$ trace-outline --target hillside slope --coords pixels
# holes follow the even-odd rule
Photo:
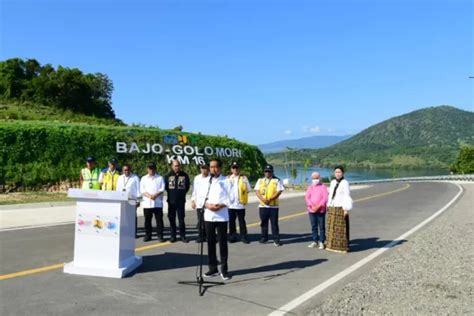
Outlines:
[[[350,136],[320,136],[315,136],[307,137],[296,139],[283,140],[265,144],[257,145],[263,153],[272,153],[284,151],[288,147],[296,149],[316,149],[325,147],[333,145],[341,141],[348,139]]]
[[[299,151],[294,154],[297,160],[301,162],[309,158],[313,164],[328,166],[340,163],[352,166],[363,167],[439,167],[446,168],[455,160],[461,144],[474,144],[474,113],[449,106],[439,106],[422,109],[392,118],[367,128],[349,139],[329,147],[317,150],[305,150]],[[277,163],[282,163],[282,155],[268,155],[268,160]]]

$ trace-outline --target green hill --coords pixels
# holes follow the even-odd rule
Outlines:
[[[12,58],[0,62],[0,100],[2,104],[21,103],[26,103],[37,105],[47,106],[59,111],[68,110],[79,114],[108,119],[115,119],[115,114],[112,108],[112,94],[114,89],[112,81],[107,75],[100,73],[84,73],[79,69],[60,66],[56,68],[49,64],[41,65],[36,59],[28,59]]]
[[[0,101],[0,120],[7,121],[23,120],[34,121],[51,121],[73,123],[86,123],[94,125],[107,125],[126,126],[120,119],[105,118],[97,117],[75,112],[69,109],[59,109],[54,107],[35,104],[31,102],[16,102]]]
[[[131,164],[136,174],[145,174],[147,162],[153,161],[157,163],[158,170],[161,174],[168,172],[171,159],[181,160],[184,169],[192,176],[199,172],[199,166],[203,161],[212,158],[221,158],[224,163],[224,172],[228,172],[231,161],[236,160],[242,164],[242,171],[252,179],[260,175],[263,167],[266,162],[262,153],[257,147],[222,136],[212,136],[182,132],[182,128],[167,130],[154,127],[136,126],[128,126],[115,117],[112,102],[113,83],[104,73],[86,74],[78,69],[59,66],[55,69],[49,64],[41,66],[37,60],[13,58],[0,62],[0,192],[7,192],[27,190],[56,190],[78,185],[80,171],[85,165],[85,157],[91,155],[95,156],[100,167],[105,167],[110,157],[117,157],[121,166],[126,162]]]
[[[85,165],[85,157],[91,155],[95,156],[100,167],[105,168],[110,157],[117,157],[121,166],[126,162],[131,164],[137,174],[145,175],[147,162],[153,161],[157,163],[158,171],[163,174],[168,172],[171,159],[179,159],[183,164],[183,168],[192,176],[199,172],[199,165],[203,159],[208,160],[215,157],[222,159],[224,163],[223,172],[229,172],[231,161],[236,160],[242,164],[242,171],[253,180],[260,175],[266,162],[263,155],[257,147],[222,136],[212,136],[146,127],[94,125],[82,123],[69,123],[46,121],[0,121],[0,191],[16,191],[25,189],[49,189],[62,183],[68,186],[77,186],[80,171]]]
[[[447,168],[455,160],[462,144],[474,144],[474,113],[449,106],[439,106],[419,110],[387,120],[366,129],[347,140],[326,148],[315,150],[303,150],[292,153],[295,160],[301,163],[307,158],[314,164],[324,166],[330,166],[341,163],[349,166],[360,167],[410,167],[414,168],[421,167],[435,167]],[[267,156],[267,160],[277,164],[284,162],[284,154],[272,154]]]

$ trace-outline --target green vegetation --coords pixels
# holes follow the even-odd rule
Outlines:
[[[6,194],[0,194],[0,205],[7,205],[29,203],[52,202],[65,202],[69,201],[73,202],[75,199],[68,198],[66,192],[52,192],[34,191],[32,192],[17,192]]]
[[[104,73],[86,74],[78,69],[59,66],[55,69],[50,64],[42,65],[34,59],[25,59],[14,58],[0,62],[0,191],[51,190],[59,190],[70,185],[77,185],[80,171],[85,165],[85,157],[91,155],[95,156],[100,167],[106,167],[107,160],[116,156],[121,164],[127,162],[131,164],[137,174],[144,174],[146,164],[151,161],[156,161],[160,174],[168,172],[169,168],[165,153],[158,154],[148,153],[116,153],[116,142],[136,143],[140,146],[158,143],[163,145],[165,136],[174,135],[182,145],[198,146],[201,150],[206,146],[241,149],[242,158],[222,158],[226,171],[232,159],[237,159],[243,166],[243,171],[253,180],[259,175],[266,162],[261,152],[255,147],[226,137],[197,135],[183,132],[181,124],[172,130],[163,130],[156,127],[137,124],[127,126],[115,117],[111,101],[113,89],[113,83]],[[192,160],[183,168],[192,175],[199,172],[197,164]]]
[[[164,135],[186,135],[190,145],[202,148],[206,146],[236,148],[242,150],[242,158],[236,158],[243,166],[243,171],[253,180],[260,174],[266,162],[262,154],[256,147],[224,137],[216,136],[206,136],[154,128],[118,126],[104,126],[75,123],[42,122],[36,121],[15,121],[13,122],[1,122],[0,127],[0,177],[1,185],[16,188],[22,187],[32,188],[44,185],[50,186],[59,182],[66,181],[74,182],[78,180],[80,169],[85,166],[85,156],[94,155],[98,160],[100,166],[105,168],[108,158],[117,157],[121,163],[127,162],[133,165],[137,174],[144,174],[147,162],[154,161],[158,164],[158,171],[162,174],[170,170],[164,154],[126,153],[116,154],[116,142],[135,142],[139,145],[158,143],[163,144]],[[198,173],[198,166],[192,162],[184,168],[192,175]],[[232,158],[223,158],[225,170],[228,170]]]
[[[337,164],[343,164],[350,167],[375,168],[446,168],[453,163],[462,145],[467,144],[474,144],[474,113],[449,106],[440,106],[438,107],[426,108],[387,120],[368,128],[347,140],[326,148],[314,150],[304,150],[292,151],[292,155],[296,160],[298,164],[303,164],[305,160],[309,159],[313,165],[326,166],[333,166]],[[285,164],[285,153],[267,154],[267,160],[274,164]]]
[[[451,171],[461,174],[473,174],[474,172],[474,146],[472,145],[466,145],[462,147],[460,152],[456,160],[452,166],[451,167]]]
[[[17,105],[21,105],[25,102],[51,107],[60,110],[69,110],[73,112],[101,118],[115,119],[111,100],[113,89],[112,81],[103,73],[85,74],[77,68],[68,68],[60,66],[56,69],[49,64],[41,65],[36,59],[29,59],[25,60],[17,58],[0,61],[0,102],[6,104],[17,101]]]
[[[73,123],[86,123],[94,125],[108,125],[125,126],[124,123],[117,119],[100,118],[83,114],[73,112],[72,110],[66,109],[59,109],[54,107],[38,105],[30,102],[13,102],[6,104],[0,104],[0,121],[32,120],[39,121],[49,121]]]

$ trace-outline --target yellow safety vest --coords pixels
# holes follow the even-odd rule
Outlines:
[[[245,205],[248,203],[248,194],[246,182],[244,182],[244,178],[247,179],[243,176],[241,176],[239,175],[238,181],[238,185],[239,203]],[[232,181],[234,181],[234,180],[231,176],[227,177]]]
[[[90,170],[87,168],[83,168],[81,171],[83,181],[82,184],[82,189],[87,189],[100,190],[99,175],[100,177],[100,169],[98,168],[92,169],[94,170]]]
[[[110,172],[109,168],[103,175],[102,184],[102,190],[107,191],[115,191],[117,187],[118,179],[120,175],[119,171],[116,169],[114,173]]]
[[[268,199],[273,196],[277,191],[278,193],[278,183],[279,179],[275,178],[271,178],[267,185],[267,180],[266,178],[262,178],[258,181],[260,181],[259,190],[260,194],[266,199]],[[278,206],[279,204],[279,199],[277,199],[272,201],[267,205],[272,206]],[[265,205],[261,200],[260,202],[260,206],[264,206]]]

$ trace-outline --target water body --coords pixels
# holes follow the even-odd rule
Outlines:
[[[359,169],[351,168],[345,171],[345,178],[349,181],[356,181],[371,180],[392,178],[413,177],[447,175],[449,174],[449,170],[445,169],[394,169]],[[296,184],[300,184],[304,182],[305,177],[308,184],[312,172],[316,171],[320,173],[322,177],[329,177],[333,175],[333,168],[308,168],[305,174],[303,166],[297,166],[297,178],[291,181]],[[275,166],[275,175],[282,179],[291,178],[290,169],[288,169],[288,174],[282,166]]]

